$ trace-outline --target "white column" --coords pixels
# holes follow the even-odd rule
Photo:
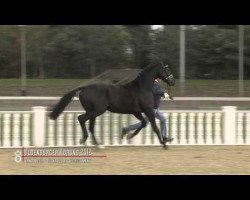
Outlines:
[[[189,139],[188,144],[195,144],[195,113],[190,113],[189,116],[189,123],[188,121],[189,125],[189,130],[187,130],[187,134],[189,134]]]
[[[223,106],[222,108],[224,116],[223,124],[224,136],[224,143],[229,145],[233,145],[236,144],[236,140],[235,142],[236,136],[236,111],[237,107],[233,106]]]
[[[32,107],[32,110],[34,114],[33,123],[34,145],[35,146],[44,146],[45,144],[45,140],[46,118],[46,107]]]
[[[198,113],[198,117],[197,122],[198,123],[197,128],[198,129],[197,132],[197,143],[200,144],[205,144],[204,139],[204,124],[203,126],[204,120],[203,122],[204,118],[204,113],[202,112],[200,113]]]
[[[186,129],[186,119],[187,113],[181,113],[180,116],[180,144],[187,144],[186,135],[187,130]]]
[[[250,113],[247,113],[246,116],[246,123],[245,121],[246,125],[246,144],[250,144],[250,133],[249,135],[250,131],[250,124],[247,122],[250,122]]]
[[[215,116],[215,134],[214,132],[215,136],[215,144],[222,144],[221,137],[221,133],[222,135],[221,130],[221,115],[223,114],[219,113],[216,113]]]
[[[172,122],[171,120],[172,126],[172,136],[170,137],[175,138],[171,144],[178,144],[179,142],[178,138],[177,137],[177,133],[178,127],[177,122],[178,124],[178,113],[172,113]]]
[[[206,144],[213,144],[213,138],[212,134],[213,136],[212,129],[212,125],[213,127],[212,122],[212,113],[207,113],[206,117],[205,121],[206,119]]]
[[[115,113],[113,115],[113,145],[118,145],[119,143],[120,132],[119,127],[119,114]]]
[[[244,132],[243,121],[244,117],[244,113],[241,112],[237,114],[237,121],[236,128],[237,132],[236,137],[236,143],[239,144],[244,144],[244,140],[243,136],[244,138],[243,130]]]

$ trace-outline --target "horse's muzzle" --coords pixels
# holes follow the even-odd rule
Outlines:
[[[173,76],[174,75],[171,75],[165,79],[168,85],[170,86],[174,86],[175,84],[175,80]]]

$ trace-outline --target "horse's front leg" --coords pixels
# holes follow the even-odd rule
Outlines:
[[[150,108],[149,108],[145,110],[145,114],[148,118],[152,126],[154,132],[156,133],[159,140],[160,144],[163,144],[163,146],[166,150],[167,148],[166,142],[163,142],[159,129],[156,124],[155,118],[155,114],[154,109]]]

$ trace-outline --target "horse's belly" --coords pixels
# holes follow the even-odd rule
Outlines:
[[[133,96],[134,95],[129,95],[123,91],[121,90],[115,90],[111,93],[110,91],[109,100],[109,104],[107,108],[107,110],[111,111],[111,112],[128,114],[129,113],[141,112],[140,103],[139,104],[139,99]]]
[[[141,112],[141,109],[140,108],[128,107],[123,106],[125,107],[119,106],[121,107],[111,105],[109,106],[108,106],[107,110],[111,112],[123,114],[131,114],[135,112]]]

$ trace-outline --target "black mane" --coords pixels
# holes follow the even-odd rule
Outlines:
[[[143,78],[144,78],[144,74],[145,74],[154,69],[155,68],[160,67],[162,64],[162,62],[153,62],[149,63],[142,71],[141,70],[135,79],[125,84],[124,86],[127,86],[135,83],[139,81]]]

